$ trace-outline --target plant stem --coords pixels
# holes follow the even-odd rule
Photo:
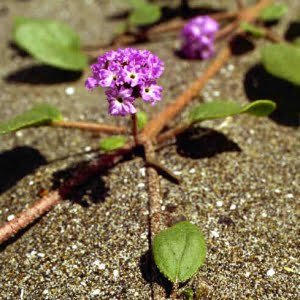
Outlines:
[[[32,206],[26,209],[19,214],[12,220],[5,223],[0,227],[0,244],[1,244],[13,236],[22,229],[26,227],[30,224],[35,220],[43,215],[50,210],[62,200],[58,190],[57,190],[50,193],[46,196],[34,202]]]
[[[113,134],[126,133],[127,129],[123,127],[119,127],[111,125],[87,122],[67,121],[64,120],[60,121],[52,121],[51,126],[67,128],[78,129],[88,131],[100,132],[105,133]]]
[[[187,129],[192,125],[190,124],[184,124],[186,125],[182,125],[169,130],[157,136],[156,140],[158,143],[162,143],[167,140],[175,137]]]
[[[239,10],[243,9],[245,7],[244,2],[243,0],[236,0],[236,3]]]
[[[136,114],[132,114],[131,116],[132,122],[132,133],[136,147],[138,144],[138,134],[137,119]]]

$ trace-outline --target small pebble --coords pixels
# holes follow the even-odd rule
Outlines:
[[[144,183],[140,183],[136,186],[139,188],[144,188],[145,186],[145,184]]]
[[[100,289],[96,289],[92,291],[92,296],[96,296],[100,295]]]
[[[23,137],[23,132],[21,131],[17,131],[16,134],[17,137]]]
[[[12,221],[15,217],[15,215],[11,214],[13,215],[9,215],[7,218],[7,221]]]
[[[87,152],[91,151],[92,148],[90,146],[86,146],[84,149],[86,153]]]
[[[217,201],[216,203],[217,207],[222,207],[223,206],[223,202],[221,201]]]
[[[103,263],[99,264],[99,268],[100,270],[104,270],[105,269],[105,265],[106,264]]]
[[[215,238],[218,238],[219,236],[219,232],[217,230],[213,230],[211,233],[211,236]]]
[[[245,275],[246,279],[247,278],[252,274],[250,272],[246,272]]]
[[[275,274],[275,270],[272,268],[267,271],[267,276],[271,277],[272,276]]]
[[[236,205],[234,204],[233,203],[230,207],[230,210],[235,210],[236,209]]]
[[[195,168],[193,168],[189,170],[190,175],[191,174],[194,174],[196,172]]]
[[[113,273],[113,275],[116,279],[119,275],[119,271],[118,270],[114,270]]]
[[[74,95],[75,91],[75,88],[73,87],[68,87],[65,89],[65,93],[70,96],[73,95]]]
[[[286,195],[286,198],[291,199],[295,198],[294,197],[294,195],[290,193]]]

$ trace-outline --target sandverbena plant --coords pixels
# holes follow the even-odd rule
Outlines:
[[[120,161],[124,155],[134,151],[138,146],[143,149],[143,157],[148,170],[148,186],[150,214],[150,245],[155,263],[162,274],[174,284],[174,298],[179,296],[177,289],[179,283],[184,283],[195,275],[205,260],[206,248],[204,235],[196,225],[186,221],[166,229],[161,216],[161,198],[157,173],[162,171],[180,185],[180,179],[158,162],[155,157],[155,148],[159,145],[204,121],[242,114],[258,117],[268,116],[277,108],[274,102],[268,99],[258,99],[249,104],[243,105],[234,99],[212,99],[208,102],[195,104],[190,110],[188,117],[175,126],[164,130],[176,116],[182,112],[190,101],[198,96],[205,83],[217,73],[232,55],[230,41],[237,35],[243,35],[250,39],[265,38],[273,42],[262,47],[261,61],[268,72],[293,84],[300,85],[300,54],[299,41],[288,43],[264,26],[265,22],[279,20],[286,12],[286,6],[282,4],[271,5],[273,1],[263,0],[250,7],[243,6],[241,1],[237,1],[239,9],[233,12],[224,12],[173,22],[159,23],[162,13],[158,4],[141,1],[128,1],[131,9],[123,29],[110,45],[106,45],[100,49],[87,50],[81,44],[78,35],[68,26],[56,21],[31,19],[20,17],[16,19],[13,34],[15,42],[41,62],[60,68],[78,71],[87,67],[89,57],[93,59],[91,66],[91,76],[86,79],[85,87],[90,91],[100,87],[104,89],[109,114],[114,117],[130,117],[130,124],[122,128],[114,125],[72,121],[65,120],[58,108],[48,103],[42,103],[5,122],[0,125],[0,135],[31,127],[49,126],[71,128],[94,131],[107,135],[100,140],[99,147],[105,153],[83,170],[79,170],[72,179],[62,184],[59,189],[40,199],[14,219],[0,227],[0,244],[45,213],[70,193],[74,186],[81,184],[102,169],[111,167]],[[165,66],[163,61],[152,52],[138,48],[133,48],[131,44],[150,39],[155,34],[181,29],[182,45],[180,51],[184,59],[212,59],[211,63],[197,80],[157,115],[151,119],[138,107],[141,101],[157,106],[163,98],[163,88],[159,83],[159,79],[163,74]],[[228,41],[228,45],[221,49],[216,43],[220,39]],[[185,297],[193,297],[193,290],[185,290]]]

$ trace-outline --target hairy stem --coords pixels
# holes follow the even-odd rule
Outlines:
[[[61,121],[52,121],[51,126],[67,128],[78,129],[88,131],[112,134],[127,133],[127,129],[123,127],[119,127],[111,125],[94,123],[90,122],[86,122],[68,121],[63,120]]]
[[[132,114],[131,116],[132,122],[132,133],[136,147],[138,144],[138,134],[137,119],[136,114]]]

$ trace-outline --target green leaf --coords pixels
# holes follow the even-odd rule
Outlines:
[[[144,128],[148,121],[148,116],[145,112],[141,111],[140,111],[136,113],[137,121],[137,126],[139,130],[142,130]]]
[[[133,26],[143,26],[152,24],[158,21],[161,17],[161,10],[160,6],[154,4],[148,3],[144,3],[146,4],[141,4],[135,7],[135,8],[132,12],[129,17],[129,23]]]
[[[246,113],[257,116],[267,116],[276,108],[276,104],[272,101],[268,100],[257,100],[248,105],[244,106],[236,102],[230,101],[216,101],[205,103],[200,104],[196,106],[190,114],[190,119],[192,123],[199,122],[210,119],[215,119],[222,118],[239,114]]]
[[[186,281],[193,276],[204,262],[206,254],[206,247],[204,237],[202,233],[198,227],[188,222],[180,222],[156,235],[153,242],[153,252],[154,260],[158,268],[168,279],[174,283]]]
[[[251,103],[244,107],[241,113],[245,113],[259,117],[263,117],[268,115],[272,113],[276,108],[276,106],[275,102],[268,100],[258,100]]]
[[[146,0],[125,0],[125,2],[127,2],[132,8],[136,8],[142,5],[146,5],[148,4]]]
[[[259,38],[264,36],[265,35],[265,31],[261,28],[250,23],[246,22],[242,22],[240,25],[241,29],[255,37]]]
[[[44,125],[48,125],[53,121],[61,120],[62,116],[56,107],[48,104],[39,104],[12,119],[0,124],[0,134],[4,134],[10,132],[16,131],[24,128]]]
[[[262,62],[266,70],[273,75],[297,85],[300,85],[300,48],[286,43],[279,44],[269,44],[263,47],[261,54],[262,58]]]
[[[111,137],[103,138],[100,142],[100,149],[106,152],[115,150],[120,148],[124,146],[126,142],[126,137],[124,136],[113,136]]]
[[[266,22],[272,21],[276,21],[278,20],[285,15],[288,11],[288,7],[284,4],[275,4],[271,5],[262,10],[261,14],[260,15],[260,19]]]
[[[80,37],[67,25],[56,21],[18,17],[16,18],[14,23],[13,38],[17,45],[28,52],[34,57],[43,63],[67,70],[72,70],[76,71],[81,70],[87,66],[87,56],[80,50]]]

